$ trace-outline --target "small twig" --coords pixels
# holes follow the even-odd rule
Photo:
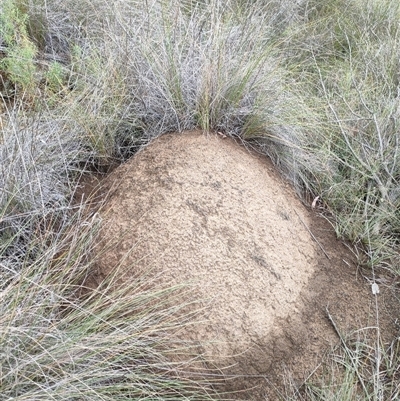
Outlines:
[[[326,313],[329,320],[340,340],[344,348],[348,351],[348,348],[346,342],[345,342],[343,337],[337,327],[337,326],[330,313],[328,307],[326,307]]]
[[[329,260],[331,259],[324,249],[320,243],[316,238],[311,231],[304,222],[301,218],[299,214],[298,214],[296,210],[294,210],[298,217],[301,222],[310,234],[314,240],[318,245],[324,254],[327,258]]]

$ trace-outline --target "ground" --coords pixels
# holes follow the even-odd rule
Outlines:
[[[177,134],[166,134],[154,141],[95,185],[93,179],[83,182],[79,194],[80,199],[94,192],[107,199],[99,212],[104,223],[96,251],[102,252],[88,283],[91,287],[118,270],[121,285],[127,280],[149,277],[152,284],[167,286],[184,283],[181,301],[185,312],[196,310],[192,323],[177,330],[173,342],[177,344],[192,344],[191,352],[202,357],[207,374],[224,374],[226,389],[237,391],[236,398],[260,400],[275,399],[274,389],[281,390],[283,383],[289,379],[298,386],[318,366],[324,353],[339,340],[331,320],[343,334],[361,327],[377,325],[376,300],[380,307],[379,323],[383,336],[390,338],[393,327],[390,294],[382,285],[380,295],[372,295],[371,285],[357,269],[351,248],[336,239],[332,226],[321,214],[319,209],[302,203],[288,182],[281,178],[269,160],[229,138],[216,134],[194,131]]]

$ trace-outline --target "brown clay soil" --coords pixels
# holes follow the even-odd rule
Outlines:
[[[199,301],[202,308],[197,317],[199,323],[176,332],[177,339],[198,344],[196,351],[212,362],[212,367],[226,376],[226,389],[238,391],[236,399],[277,400],[273,388],[282,389],[282,385],[289,377],[299,385],[318,364],[325,351],[339,339],[327,314],[328,309],[339,330],[345,333],[357,328],[376,325],[375,297],[368,282],[356,271],[354,254],[344,244],[337,240],[330,224],[314,210],[302,204],[289,184],[282,179],[268,159],[221,135],[196,132],[186,132],[179,134],[167,134],[157,139],[126,163],[117,168],[100,182],[100,193],[107,193],[107,200],[100,212],[103,222],[99,249],[110,240],[118,244],[103,254],[91,278],[92,282],[98,282],[114,272],[118,264],[123,269],[122,282],[150,270],[165,285],[184,283],[190,287],[190,297]],[[382,288],[378,298],[381,332],[390,339],[393,322],[388,293]],[[89,193],[93,185],[89,183],[79,194]],[[190,301],[186,296],[182,303]]]

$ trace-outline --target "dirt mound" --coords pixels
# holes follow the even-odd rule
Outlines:
[[[182,339],[195,341],[206,355],[211,356],[218,368],[230,365],[225,374],[245,376],[245,380],[236,380],[229,383],[230,388],[241,389],[257,385],[258,390],[251,392],[253,399],[266,399],[270,386],[282,381],[283,368],[287,368],[296,380],[301,380],[306,372],[313,369],[319,356],[338,337],[326,317],[327,306],[341,329],[348,329],[367,322],[373,297],[366,282],[356,281],[351,254],[333,237],[329,224],[314,215],[301,204],[289,185],[280,178],[269,161],[222,136],[192,132],[162,136],[108,176],[101,186],[111,192],[103,213],[103,239],[118,239],[119,245],[103,255],[97,271],[97,280],[112,273],[115,266],[122,262],[127,271],[124,279],[150,268],[166,283],[189,283],[193,297],[202,301],[201,323],[178,334]]]

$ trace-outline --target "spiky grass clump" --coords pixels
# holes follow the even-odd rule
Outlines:
[[[274,43],[277,39],[277,30],[282,30],[286,22],[293,20],[293,14],[278,4],[269,3],[260,8],[252,7],[233,1],[222,3],[218,1],[198,2],[156,1],[145,5],[141,2],[114,3],[112,7],[100,1],[95,10],[88,6],[85,22],[85,35],[76,42],[80,61],[75,63],[73,84],[80,96],[84,96],[79,103],[84,107],[76,113],[88,124],[88,134],[96,143],[103,145],[102,151],[111,155],[118,154],[125,144],[143,143],[165,132],[196,128],[207,130],[219,130],[231,135],[242,135],[244,125],[253,133],[262,129],[259,122],[267,120],[270,127],[282,123],[289,114],[282,111],[287,108],[285,102],[291,95],[283,80],[285,74],[279,64],[279,57],[274,52]],[[69,25],[77,20],[78,16],[72,1],[64,5]],[[107,138],[102,137],[101,125],[105,122],[114,121]],[[271,20],[267,17],[274,11],[280,16]],[[57,8],[58,4],[54,2],[48,6]],[[65,32],[73,30],[66,25]],[[261,109],[268,114],[262,117]]]
[[[379,327],[367,327],[345,337],[340,334],[341,344],[334,349],[327,355],[326,359],[301,388],[294,391],[294,395],[287,397],[291,400],[326,401],[347,401],[360,400],[393,401],[398,399],[400,395],[400,388],[398,384],[400,372],[399,347],[399,340],[395,340],[388,345],[383,344],[379,335]]]
[[[141,399],[164,400],[201,400],[212,399],[210,389],[204,384],[185,378],[185,364],[181,362],[171,362],[165,352],[172,352],[171,345],[174,331],[186,323],[181,304],[173,298],[174,289],[158,289],[150,284],[149,278],[132,282],[120,288],[120,283],[111,278],[96,289],[84,291],[82,286],[90,264],[88,258],[99,223],[94,217],[91,221],[76,217],[61,227],[47,227],[40,237],[30,242],[26,253],[25,264],[21,266],[12,265],[9,258],[2,261],[2,283],[0,295],[0,359],[1,363],[0,382],[2,399],[24,400],[28,399],[43,400],[124,400]],[[185,348],[175,348],[175,353],[185,353]],[[57,237],[52,233],[52,229],[57,230]]]
[[[304,22],[288,35],[287,47],[283,46],[287,55],[287,66],[291,68],[295,80],[304,82],[303,89],[306,103],[317,113],[317,124],[308,132],[312,142],[305,142],[308,158],[304,164],[305,180],[316,196],[319,195],[335,217],[337,234],[365,247],[366,256],[362,262],[368,262],[372,266],[384,266],[391,270],[398,270],[400,207],[399,187],[400,167],[398,156],[400,143],[399,128],[397,122],[399,118],[398,75],[398,57],[400,49],[400,9],[398,4],[389,1],[345,2],[338,0],[322,5],[310,0]],[[299,47],[295,53],[292,47]]]

